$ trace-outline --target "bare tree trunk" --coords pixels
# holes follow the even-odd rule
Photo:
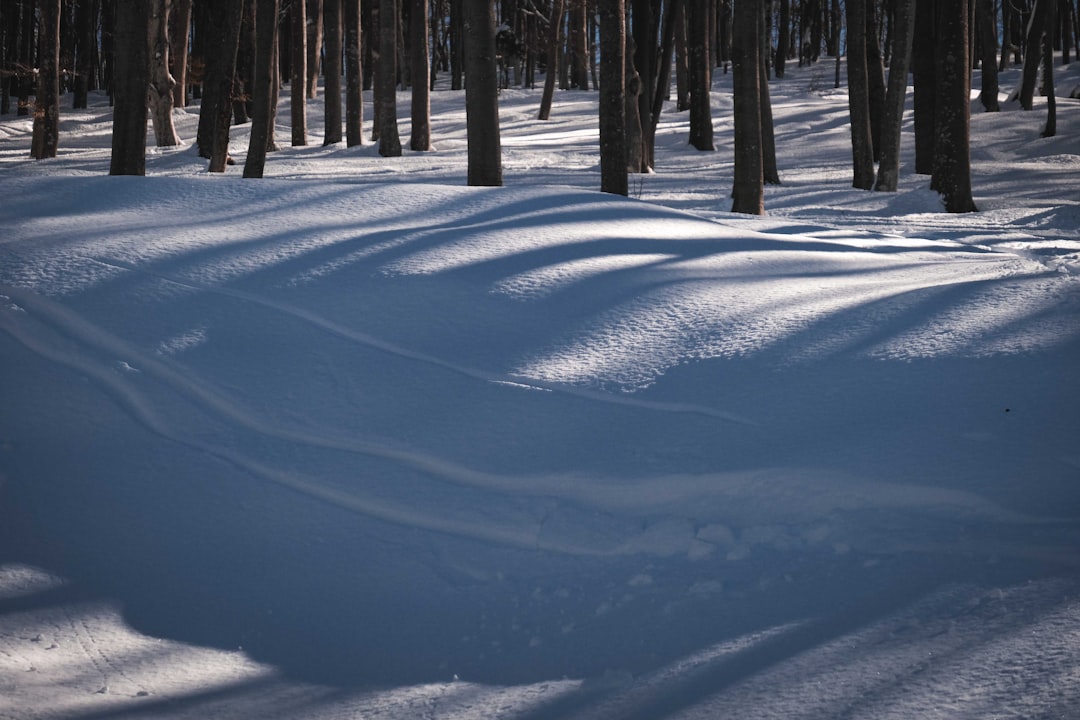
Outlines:
[[[866,57],[866,0],[846,0],[849,105],[854,171],[853,187],[870,190],[873,186],[875,177],[869,103],[869,93]]]
[[[1048,114],[1046,124],[1042,133],[1041,137],[1052,137],[1056,135],[1056,94],[1054,85],[1053,48],[1052,33],[1056,23],[1056,6],[1054,2],[1050,2],[1047,11],[1046,23],[1047,33],[1043,45],[1043,93],[1047,100]]]
[[[75,25],[76,41],[77,47],[75,65],[75,74],[73,88],[73,108],[81,109],[88,107],[88,94],[95,69],[94,65],[95,51],[97,43],[97,17],[95,12],[97,8],[92,0],[78,0],[76,7]],[[4,82],[5,88],[7,82],[5,77]]]
[[[168,35],[168,27],[171,2],[167,0],[151,0],[149,4],[150,22],[148,42],[150,50],[151,76],[148,99],[156,143],[158,147],[177,146],[180,142],[173,121],[174,96],[173,91],[176,83],[169,70],[169,55],[170,45]]]
[[[346,88],[346,141],[347,147],[362,145],[363,141],[362,123],[363,119],[363,100],[362,96],[363,84],[362,50],[361,45],[361,15],[360,0],[344,0],[343,19],[345,28]]]
[[[378,0],[379,55],[375,70],[375,106],[376,124],[378,131],[379,154],[384,157],[396,157],[402,154],[398,128],[396,99],[397,21],[398,12],[396,0]]]
[[[624,96],[625,138],[627,169],[628,173],[640,173],[649,171],[644,158],[645,147],[640,98],[643,93],[641,76],[636,69],[634,61],[635,44],[632,34],[627,31],[624,52]]]
[[[317,97],[320,57],[323,41],[324,22],[323,18],[324,10],[324,0],[307,0],[306,13],[307,17],[306,58],[306,89],[307,97],[313,99]]]
[[[977,208],[972,198],[970,167],[970,111],[969,4],[966,0],[941,0],[937,5],[936,25],[940,31],[935,62],[940,71],[937,82],[938,94],[936,104],[936,139],[931,187],[942,195],[946,210],[952,213],[974,212]]]
[[[59,101],[60,30],[61,0],[44,0],[40,7],[41,17],[39,39],[39,58],[38,85],[35,100],[31,154],[35,159],[53,158],[57,155],[59,136]]]
[[[654,165],[654,146],[655,124],[652,117],[653,105],[659,63],[657,38],[660,4],[659,0],[632,0],[633,28],[633,52],[627,51],[629,57],[627,79],[629,83],[636,75],[637,85],[635,89],[637,108],[636,114],[638,126],[641,130],[640,149],[640,162],[632,158],[630,168],[632,172],[646,172]],[[627,116],[632,128],[634,116]],[[630,152],[636,154],[631,144]],[[638,142],[631,139],[631,143]]]
[[[548,42],[546,60],[545,81],[538,120],[549,120],[555,83],[557,74],[557,70],[563,13],[563,0],[552,0],[552,7],[548,30]]]
[[[881,154],[875,188],[876,191],[896,192],[898,185],[899,163],[903,114],[906,99],[907,81],[915,18],[915,0],[896,0],[892,38],[891,63],[889,73],[884,116],[882,125]]]
[[[291,0],[290,14],[290,85],[292,146],[307,146],[306,109],[306,62],[307,58],[306,47],[307,36],[306,25],[306,0]]]
[[[626,40],[625,1],[621,0],[599,0],[598,6],[600,23],[601,53],[600,63],[599,110],[601,191],[626,196],[628,191],[625,97],[625,64]]]
[[[326,52],[324,64],[325,91],[324,96],[324,116],[325,124],[324,145],[334,144],[342,141],[342,104],[341,100],[342,58],[342,0],[324,0],[323,13],[324,36]]]
[[[763,12],[763,0],[737,0],[734,7],[732,49],[735,159],[732,212],[759,215],[764,215],[764,182],[762,149],[760,92],[762,47],[759,29],[759,18]]]
[[[780,10],[778,34],[778,44],[775,55],[774,64],[774,73],[777,78],[784,78],[785,74],[785,66],[790,43],[790,0],[780,0]]]
[[[277,31],[277,17],[279,9],[279,0],[257,0],[255,17],[256,37],[256,56],[254,66],[254,78],[251,134],[247,157],[243,172],[245,178],[263,178],[267,150],[270,143],[268,139],[273,133],[272,116],[273,97],[278,91],[274,81],[276,76],[274,71],[275,57],[274,47]]]
[[[769,46],[767,40],[767,25],[764,13],[759,16],[758,32],[760,37],[761,57],[759,65],[761,76],[759,82],[759,101],[761,120],[761,134],[763,179],[766,184],[780,185],[781,181],[779,176],[776,152],[774,124],[768,80],[767,65]]]
[[[244,5],[244,0],[220,0],[223,5],[221,35],[222,43],[219,51],[219,61],[221,72],[218,76],[219,87],[211,89],[219,98],[213,118],[213,130],[212,149],[208,172],[224,172],[226,165],[232,163],[228,153],[229,133],[233,111],[231,96],[234,83],[238,45]]]
[[[500,125],[498,107],[498,76],[494,45],[495,25],[493,0],[464,0],[465,70],[468,158],[467,184],[471,186],[502,186]]]
[[[999,105],[998,96],[999,90],[997,64],[997,42],[995,0],[976,0],[975,15],[980,46],[981,85],[980,100],[986,112],[999,112]]]
[[[571,85],[579,90],[589,90],[589,73],[588,40],[587,28],[588,24],[587,0],[570,0],[570,21],[569,38],[572,50],[572,61],[570,65],[572,72]]]
[[[701,151],[715,151],[711,111],[711,71],[712,65],[709,45],[708,0],[688,0],[688,39],[690,102],[690,119],[689,142],[695,148]]]
[[[935,142],[937,90],[937,72],[935,60],[937,33],[934,0],[915,0],[915,30],[913,40],[912,65],[914,88],[915,173],[925,175],[932,175]]]
[[[415,151],[432,151],[431,134],[430,92],[429,75],[430,61],[429,50],[430,34],[428,22],[429,10],[428,0],[411,0],[410,25],[410,69],[412,81],[411,96],[411,127],[410,148]]]
[[[1036,0],[1029,23],[1026,39],[1022,79],[1019,95],[1021,107],[1025,110],[1032,110],[1039,67],[1042,62],[1042,44],[1047,33],[1047,9],[1049,4],[1058,0]]]
[[[188,63],[189,34],[191,29],[193,0],[172,0],[172,8],[169,15],[170,70],[175,82],[173,89],[173,107],[186,107],[187,103]]]
[[[147,132],[146,109],[146,91],[149,84],[148,46],[146,40],[149,22],[148,6],[145,0],[115,0],[115,72],[113,124],[111,151],[110,175],[145,175],[145,148]]]

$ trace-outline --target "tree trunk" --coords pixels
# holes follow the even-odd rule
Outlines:
[[[115,52],[113,129],[112,133],[110,175],[145,175],[145,150],[147,131],[146,93],[149,82],[149,65],[147,35],[149,23],[148,4],[143,0],[115,0],[115,31],[113,37]]]
[[[306,62],[307,58],[306,47],[307,38],[306,21],[306,0],[291,0],[290,11],[290,90],[291,112],[291,143],[293,147],[307,145],[306,112]]]
[[[150,24],[148,37],[151,69],[148,100],[157,147],[166,147],[179,145],[181,141],[177,134],[173,121],[174,96],[173,91],[176,83],[169,70],[169,55],[170,45],[168,35],[170,0],[150,0],[149,4]]]
[[[967,0],[938,0],[936,25],[939,30],[939,40],[935,57],[938,69],[936,113],[936,139],[931,187],[942,195],[946,210],[952,213],[976,212],[971,188],[969,139],[970,135],[970,112],[969,5]]]
[[[243,173],[244,178],[259,178],[263,177],[267,149],[270,144],[268,137],[273,133],[272,118],[273,95],[278,92],[274,84],[275,74],[274,70],[275,58],[274,48],[277,31],[277,17],[279,9],[279,0],[257,0],[255,16],[256,40],[256,56],[254,66],[254,77],[251,137]]]
[[[762,149],[760,91],[762,46],[759,30],[759,18],[763,12],[763,0],[736,0],[734,11],[732,49],[735,153],[732,212],[759,215],[764,215],[764,185]]]
[[[234,79],[233,102],[233,123],[238,125],[249,122],[252,114],[252,102],[254,79],[254,63],[256,39],[256,29],[254,23],[255,6],[256,0],[243,0],[242,18],[238,38],[238,51]]]
[[[899,161],[901,141],[901,130],[907,91],[907,81],[915,19],[915,0],[896,0],[893,24],[891,58],[881,138],[881,152],[875,188],[876,191],[896,192],[898,185]]]
[[[376,124],[378,130],[379,154],[384,157],[401,157],[402,151],[398,129],[396,100],[397,54],[397,19],[398,13],[396,0],[378,0],[379,55],[375,69],[375,88],[374,93]]]
[[[763,13],[759,18],[759,41],[762,54],[759,64],[759,71],[761,75],[759,82],[762,156],[763,178],[765,184],[780,185],[781,181],[779,176],[775,144],[775,137],[773,117],[766,64],[768,58],[769,46],[767,42],[766,28],[767,24]]]
[[[324,0],[323,12],[324,37],[326,52],[324,64],[325,91],[324,96],[324,119],[325,123],[324,145],[336,144],[342,142],[342,95],[341,91],[342,69],[342,0]]]
[[[324,0],[307,0],[306,14],[307,18],[306,55],[306,92],[308,98],[313,99],[317,97],[319,71],[320,67],[320,56],[323,44],[324,16]]]
[[[218,97],[213,123],[212,149],[208,172],[224,172],[226,165],[232,163],[228,153],[229,134],[233,110],[231,95],[233,90],[240,30],[243,12],[244,0],[220,0],[223,6],[221,33],[222,43],[218,52],[221,72],[217,75],[218,87],[208,89]]]
[[[711,71],[712,65],[709,45],[708,0],[688,0],[688,40],[690,103],[690,120],[689,142],[695,148],[701,151],[715,151],[711,111]]]
[[[774,64],[774,73],[777,78],[784,78],[785,74],[785,66],[789,48],[790,40],[790,0],[780,0],[780,12],[778,34],[778,44],[775,55]]]
[[[1033,100],[1037,82],[1039,67],[1042,62],[1042,45],[1044,37],[1047,33],[1047,9],[1049,4],[1058,0],[1036,0],[1029,23],[1027,32],[1021,85],[1019,96],[1021,107],[1025,110],[1033,110]]]
[[[170,70],[175,82],[173,89],[173,107],[186,107],[187,103],[188,63],[188,54],[189,37],[192,19],[192,0],[172,0],[172,8],[169,15]]]
[[[570,23],[569,36],[572,52],[572,61],[570,65],[572,71],[571,86],[583,90],[589,90],[588,26],[587,0],[570,0]]]
[[[429,72],[430,62],[429,48],[430,36],[428,17],[430,12],[428,0],[411,0],[410,25],[410,70],[412,82],[411,95],[411,127],[410,148],[415,151],[432,151]]]
[[[628,173],[638,173],[647,172],[648,168],[644,159],[645,146],[640,99],[642,92],[642,79],[635,66],[634,59],[635,44],[632,34],[627,31],[624,49],[624,93],[625,139],[627,169]]]
[[[875,175],[869,104],[869,93],[866,57],[866,0],[846,0],[849,106],[854,172],[853,187],[867,190],[872,189]]]
[[[913,72],[914,92],[915,173],[931,176],[933,169],[936,125],[937,73],[935,58],[937,31],[934,4],[935,0],[915,0],[915,28],[911,63]]]
[[[36,159],[53,158],[57,155],[59,136],[59,108],[60,80],[59,76],[60,56],[60,30],[61,0],[43,0],[40,6],[39,60],[38,85],[35,100],[31,154]]]
[[[363,141],[362,123],[363,119],[363,77],[361,35],[361,21],[360,0],[344,0],[343,15],[345,41],[346,106],[346,141],[347,147],[362,145]]]
[[[628,191],[625,97],[625,71],[626,29],[624,0],[599,0],[598,5],[600,24],[600,63],[599,112],[601,191],[626,196]]]
[[[980,46],[981,86],[980,101],[987,112],[999,112],[998,94],[999,90],[997,64],[997,42],[995,0],[976,0],[975,15]]]
[[[885,90],[884,66],[880,43],[878,38],[880,23],[875,0],[866,0],[866,58],[869,118],[872,144],[872,155],[875,162],[880,159],[881,128],[884,112]]]
[[[658,61],[657,26],[660,4],[659,0],[633,0],[633,53],[627,52],[629,59],[627,79],[629,83],[636,75],[637,81],[635,100],[637,107],[636,115],[641,132],[640,147],[640,164],[635,168],[631,162],[631,172],[647,172],[654,164],[654,129],[656,125],[652,118],[654,93],[657,83],[657,71]],[[628,116],[628,122],[632,120],[632,116]]]
[[[1046,12],[1046,23],[1047,31],[1043,46],[1043,93],[1047,100],[1047,106],[1048,112],[1046,124],[1042,133],[1041,137],[1052,137],[1056,135],[1056,94],[1054,84],[1053,50],[1052,33],[1056,23],[1056,6],[1054,2],[1050,2]]]
[[[548,30],[548,42],[546,58],[545,81],[538,118],[540,120],[545,121],[549,119],[555,83],[557,74],[557,70],[563,13],[563,0],[552,0],[552,7]]]
[[[501,146],[498,104],[498,78],[494,42],[495,28],[494,5],[492,0],[464,0],[465,70],[468,159],[467,183],[471,186],[502,186]]]
[[[84,109],[88,107],[88,95],[95,69],[95,52],[97,44],[97,8],[93,0],[77,0],[75,22],[76,45],[75,74],[73,86],[73,108]]]

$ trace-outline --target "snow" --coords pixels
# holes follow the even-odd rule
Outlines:
[[[1074,717],[1080,714],[1080,193],[1080,102],[1059,97],[1059,136],[1040,139],[1044,109],[972,114],[975,214],[951,216],[912,168],[909,114],[898,194],[851,190],[845,95],[828,87],[832,65],[794,69],[771,85],[783,185],[766,189],[767,217],[730,215],[731,147],[730,76],[717,73],[714,106],[718,151],[700,154],[687,146],[687,117],[666,107],[658,132],[656,173],[631,177],[631,199],[600,194],[594,93],[559,92],[549,122],[534,121],[540,91],[512,89],[501,93],[505,188],[466,188],[463,96],[443,89],[433,94],[435,151],[381,159],[373,147],[322,146],[320,100],[309,108],[310,146],[272,153],[264,180],[208,174],[191,147],[198,110],[176,112],[183,148],[148,150],[147,178],[108,177],[110,110],[99,96],[88,111],[64,111],[59,158],[30,161],[28,118],[0,117],[0,718],[569,718]],[[1059,88],[1080,83],[1076,64],[1059,69]],[[248,127],[235,127],[232,154],[244,158]]]

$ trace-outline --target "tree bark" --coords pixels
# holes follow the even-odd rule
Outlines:
[[[784,78],[786,61],[790,42],[790,0],[780,0],[780,10],[778,34],[778,44],[775,55],[774,64],[774,73],[777,78]]]
[[[1036,0],[1029,23],[1027,32],[1021,85],[1019,95],[1021,107],[1025,110],[1032,110],[1039,68],[1043,60],[1042,51],[1042,44],[1047,33],[1047,7],[1058,0]]]
[[[495,26],[494,5],[492,0],[464,0],[465,70],[468,159],[467,183],[471,186],[502,186],[501,146],[498,106],[498,77],[494,45]]]
[[[325,85],[324,100],[324,146],[342,142],[342,95],[341,91],[342,69],[342,0],[324,0],[323,9],[324,43],[326,51],[324,63],[324,81]]]
[[[60,80],[59,76],[60,54],[60,30],[61,0],[43,0],[40,6],[39,61],[38,80],[33,119],[33,129],[31,153],[35,159],[54,158],[57,154],[59,139],[59,108]]]
[[[430,87],[430,55],[429,51],[430,33],[428,22],[429,10],[429,0],[411,0],[410,25],[410,72],[412,81],[411,96],[411,125],[410,148],[415,151],[432,151],[431,134]]]
[[[293,147],[307,145],[306,111],[306,63],[307,59],[306,46],[307,41],[306,16],[306,0],[291,0],[290,11],[290,90],[291,112],[291,143]]]
[[[981,83],[980,100],[986,112],[996,112],[1000,110],[998,98],[999,88],[997,64],[997,41],[995,0],[976,0],[975,15],[980,46]]]
[[[656,124],[653,119],[653,99],[657,83],[658,55],[659,49],[657,41],[658,19],[661,3],[657,0],[631,0],[633,20],[632,53],[628,52],[627,81],[636,76],[637,82],[635,101],[638,107],[636,114],[641,131],[640,148],[640,161],[637,168],[631,163],[631,172],[647,172],[654,164],[654,137]],[[628,116],[628,122],[632,122],[632,116]]]
[[[277,17],[279,9],[279,0],[257,0],[255,17],[256,37],[256,56],[254,66],[254,78],[251,133],[247,157],[243,172],[245,178],[263,178],[266,155],[270,143],[268,138],[273,133],[272,118],[273,97],[278,92],[274,84],[275,74],[274,70],[275,58],[274,46],[277,32]]]
[[[935,57],[937,34],[934,0],[915,0],[915,28],[911,63],[913,72],[914,92],[915,173],[931,176],[933,170],[936,125],[937,73]]]
[[[953,213],[975,212],[977,208],[972,198],[970,167],[970,114],[969,5],[967,0],[938,0],[936,25],[940,31],[935,58],[938,70],[936,112],[936,139],[931,187],[941,194],[947,211]]]
[[[761,120],[761,131],[763,178],[765,184],[780,185],[781,181],[779,176],[775,143],[775,133],[768,78],[767,63],[769,48],[766,31],[767,23],[763,13],[759,18],[758,28],[761,53],[759,68],[760,75],[759,84],[759,100]]]
[[[1056,6],[1054,2],[1050,2],[1046,12],[1046,25],[1047,31],[1043,46],[1043,93],[1047,100],[1047,107],[1048,111],[1046,123],[1041,137],[1052,137],[1056,135],[1056,94],[1054,85],[1053,48],[1052,36],[1056,21]]]
[[[363,77],[361,35],[361,15],[360,0],[344,0],[343,19],[345,30],[346,118],[346,147],[362,146],[363,140],[362,122],[363,118]]]
[[[95,70],[95,58],[97,43],[97,7],[92,0],[77,0],[75,22],[76,45],[75,74],[73,85],[73,108],[84,109],[88,107],[88,93]]]
[[[621,0],[599,0],[598,6],[600,25],[600,63],[599,112],[601,191],[626,196],[628,192],[625,98],[625,62],[626,40],[625,1]]]
[[[711,111],[711,55],[709,49],[709,23],[708,0],[688,0],[688,40],[690,103],[690,117],[689,142],[695,148],[701,151],[715,151]]]
[[[150,23],[148,41],[150,48],[151,77],[149,86],[148,101],[157,147],[175,146],[181,144],[173,120],[174,99],[173,92],[176,82],[169,70],[169,55],[170,45],[168,35],[168,27],[171,2],[167,0],[149,0]]]
[[[867,190],[872,189],[875,175],[869,104],[869,93],[866,57],[866,0],[846,0],[849,107],[853,160],[853,187]]]
[[[324,0],[307,0],[306,14],[307,18],[306,57],[306,92],[308,98],[313,99],[317,97],[320,62],[320,55],[323,43],[324,19]]]
[[[116,8],[114,41],[115,45],[115,72],[113,122],[111,149],[110,175],[145,175],[145,150],[147,131],[146,93],[149,82],[149,65],[147,35],[149,23],[148,6],[145,0],[114,0]]]
[[[173,107],[186,107],[187,103],[188,61],[188,44],[192,18],[192,0],[172,0],[173,5],[169,17],[170,70],[175,82],[173,89]]]
[[[219,52],[220,73],[217,75],[218,87],[209,89],[219,97],[213,119],[212,148],[208,172],[224,172],[226,165],[232,163],[228,151],[230,128],[233,112],[231,97],[233,90],[240,30],[243,14],[244,0],[220,0],[223,6],[221,33],[222,42]]]
[[[763,12],[762,0],[736,0],[734,11],[732,49],[735,153],[732,212],[759,215],[764,215],[764,182],[761,126],[762,122],[760,100],[761,62],[762,50],[758,19]]]
[[[915,0],[896,0],[892,37],[891,62],[889,73],[884,116],[882,125],[881,154],[875,188],[876,191],[895,192],[898,186],[899,162],[903,113],[906,99],[907,81],[915,19]]]
[[[398,12],[396,0],[378,0],[379,55],[375,70],[375,107],[376,123],[378,130],[379,154],[384,157],[394,157],[401,156],[402,150],[398,128],[396,99],[397,55],[397,22]]]
[[[563,0],[552,0],[552,7],[548,30],[548,42],[546,60],[545,79],[538,119],[544,121],[549,119],[555,83],[557,75],[557,71],[563,12]]]

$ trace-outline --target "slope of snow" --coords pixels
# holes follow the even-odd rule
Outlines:
[[[514,89],[501,95],[507,187],[464,188],[464,120],[458,93],[436,93],[436,152],[381,159],[373,148],[321,147],[313,103],[313,146],[275,152],[261,181],[208,175],[190,147],[151,151],[146,178],[108,178],[108,107],[65,116],[59,159],[27,160],[28,120],[0,118],[0,228],[0,717],[715,717],[1072,716],[1079,711],[1080,378],[1079,103],[1061,100],[1058,138],[1040,139],[1038,112],[973,116],[977,215],[947,216],[923,179],[905,174],[900,194],[852,191],[845,98],[806,68],[773,85],[784,185],[768,189],[766,218],[727,214],[731,157],[728,76],[716,77],[717,153],[687,148],[685,115],[664,114],[655,174],[632,178],[633,199],[598,194],[594,95],[560,93],[550,124],[532,121],[538,94]],[[182,137],[193,136],[196,112],[177,112]],[[235,128],[233,155],[243,158],[247,128]]]

